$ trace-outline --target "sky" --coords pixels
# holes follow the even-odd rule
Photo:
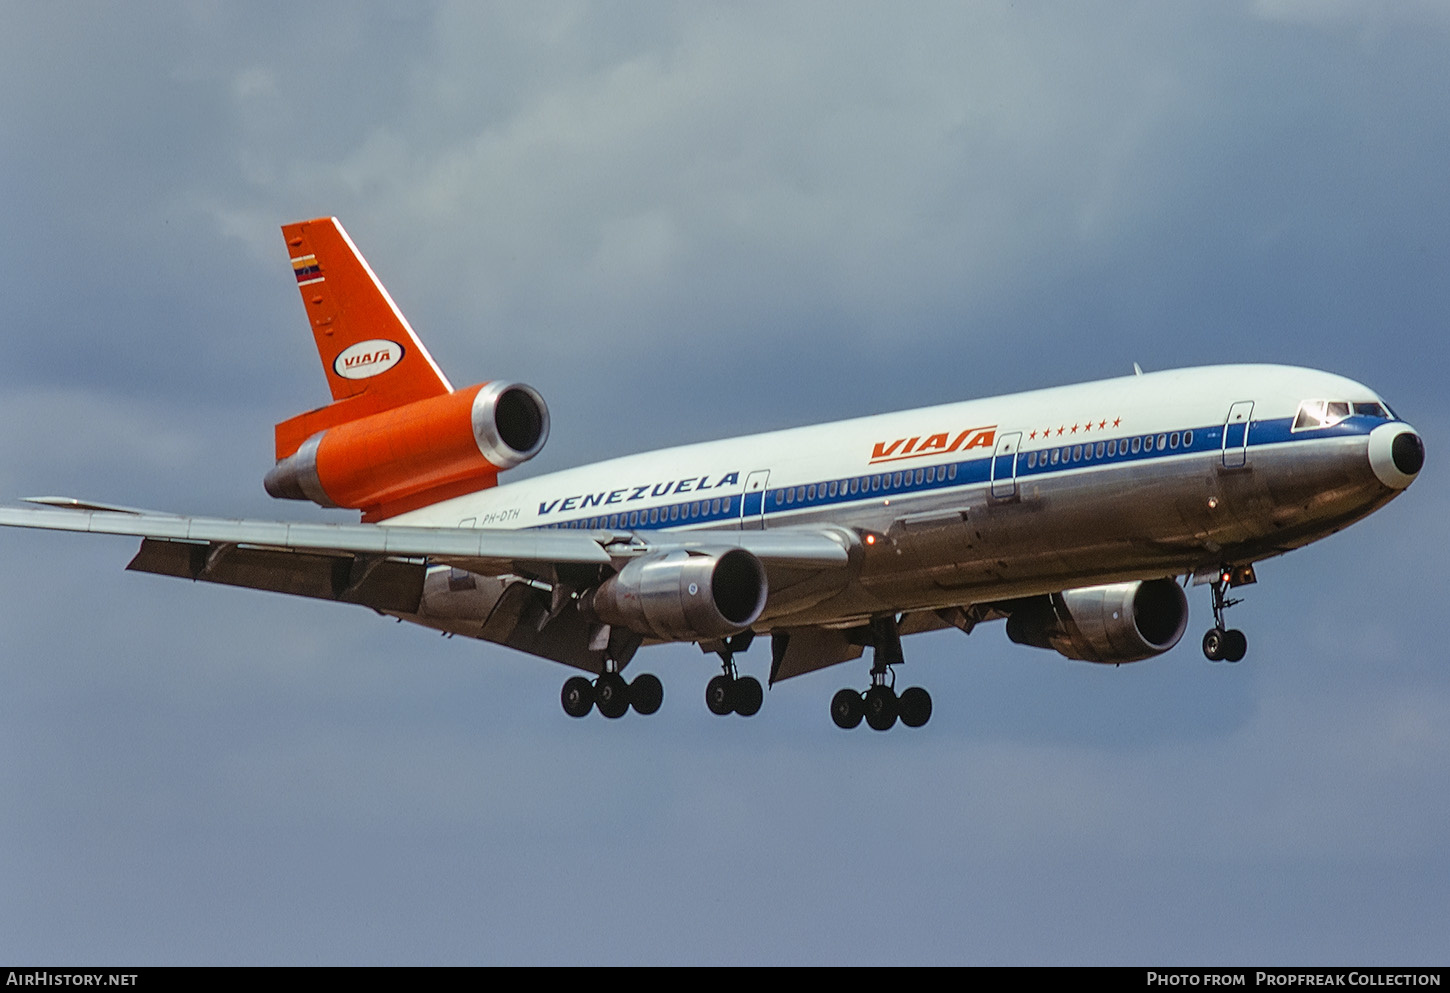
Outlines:
[[[520,477],[656,447],[1156,369],[1230,362],[1292,363],[1343,373],[1378,390],[1427,440],[1423,477],[1394,503],[1343,533],[1269,563],[1230,617],[1251,645],[1241,665],[1207,664],[1197,642],[1212,621],[1207,588],[1192,589],[1190,633],[1163,657],[1114,669],[1008,643],[1001,625],[908,638],[901,680],[930,688],[936,711],[925,729],[841,732],[828,719],[830,694],[865,682],[865,660],[779,684],[754,719],[712,717],[702,692],[717,663],[689,645],[647,649],[631,665],[665,682],[659,715],[570,720],[559,707],[563,666],[329,604],[124,572],[133,539],[11,530],[0,540],[0,960],[60,964],[1443,964],[1450,946],[1450,661],[1439,626],[1450,523],[1444,397],[1450,256],[1450,6],[1440,0],[1014,4],[720,3],[0,3],[0,300],[5,311],[0,389],[0,500],[55,493],[195,514],[324,520],[348,516],[265,496],[274,423],[327,400],[278,226],[336,214],[454,383],[517,378],[541,390],[553,414],[550,444]],[[740,665],[763,677],[769,654],[757,646]]]

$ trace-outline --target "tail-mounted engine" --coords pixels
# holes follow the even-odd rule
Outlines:
[[[1093,662],[1114,664],[1142,660],[1168,651],[1179,641],[1187,626],[1188,606],[1183,590],[1171,578],[1082,588],[1030,599],[1013,609],[1007,621],[1007,636],[1016,643],[1055,650],[1066,657]]]
[[[311,500],[325,507],[343,507],[363,510],[365,521],[379,520],[412,509],[496,484],[497,473],[533,458],[543,447],[549,434],[549,412],[538,391],[519,383],[493,382],[416,401],[327,427],[311,435],[293,452],[285,456],[265,475],[266,492],[278,498]]]
[[[755,556],[742,548],[722,550],[677,550],[635,558],[597,588],[581,606],[604,624],[623,626],[644,635],[665,640],[697,641],[726,637],[748,628],[763,612],[767,595],[767,581],[763,566]]]

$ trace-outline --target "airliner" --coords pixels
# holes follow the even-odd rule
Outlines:
[[[662,705],[663,683],[654,674],[623,675],[641,646],[691,642],[720,662],[704,693],[712,714],[752,716],[763,706],[763,685],[735,662],[760,637],[769,641],[769,685],[871,655],[864,682],[835,693],[829,713],[839,728],[923,726],[934,706],[924,687],[895,688],[904,635],[1004,620],[1011,641],[1091,663],[1118,665],[1158,656],[1178,644],[1188,624],[1187,587],[1207,585],[1215,621],[1201,642],[1209,661],[1238,662],[1248,639],[1224,621],[1237,589],[1256,582],[1255,564],[1330,535],[1385,505],[1415,481],[1425,459],[1422,438],[1370,387],[1328,372],[1274,365],[1229,365],[1149,373],[665,449],[501,484],[499,475],[537,456],[551,432],[547,404],[530,385],[498,380],[455,390],[335,217],[284,225],[284,237],[332,401],[275,425],[276,461],[263,481],[271,496],[360,512],[360,523],[291,523],[184,516],[61,497],[29,498],[30,507],[0,508],[0,525],[140,536],[130,570],[348,603],[454,635],[492,642],[581,671],[564,682],[560,702],[570,716],[652,714]]]

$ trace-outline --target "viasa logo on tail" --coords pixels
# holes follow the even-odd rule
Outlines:
[[[990,448],[994,445],[996,425],[991,426],[971,428],[958,432],[945,432],[896,439],[889,442],[879,441],[874,444],[870,464],[929,457],[977,448]]]
[[[404,352],[403,346],[394,341],[382,339],[371,339],[353,344],[342,351],[333,362],[333,368],[337,375],[349,379],[365,379],[381,374],[396,365],[402,359]]]

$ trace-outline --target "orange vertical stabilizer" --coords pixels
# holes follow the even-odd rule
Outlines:
[[[336,218],[321,218],[284,225],[282,229],[298,285],[334,403],[276,425],[277,459],[288,457],[315,432],[410,403],[452,393],[451,385]]]

